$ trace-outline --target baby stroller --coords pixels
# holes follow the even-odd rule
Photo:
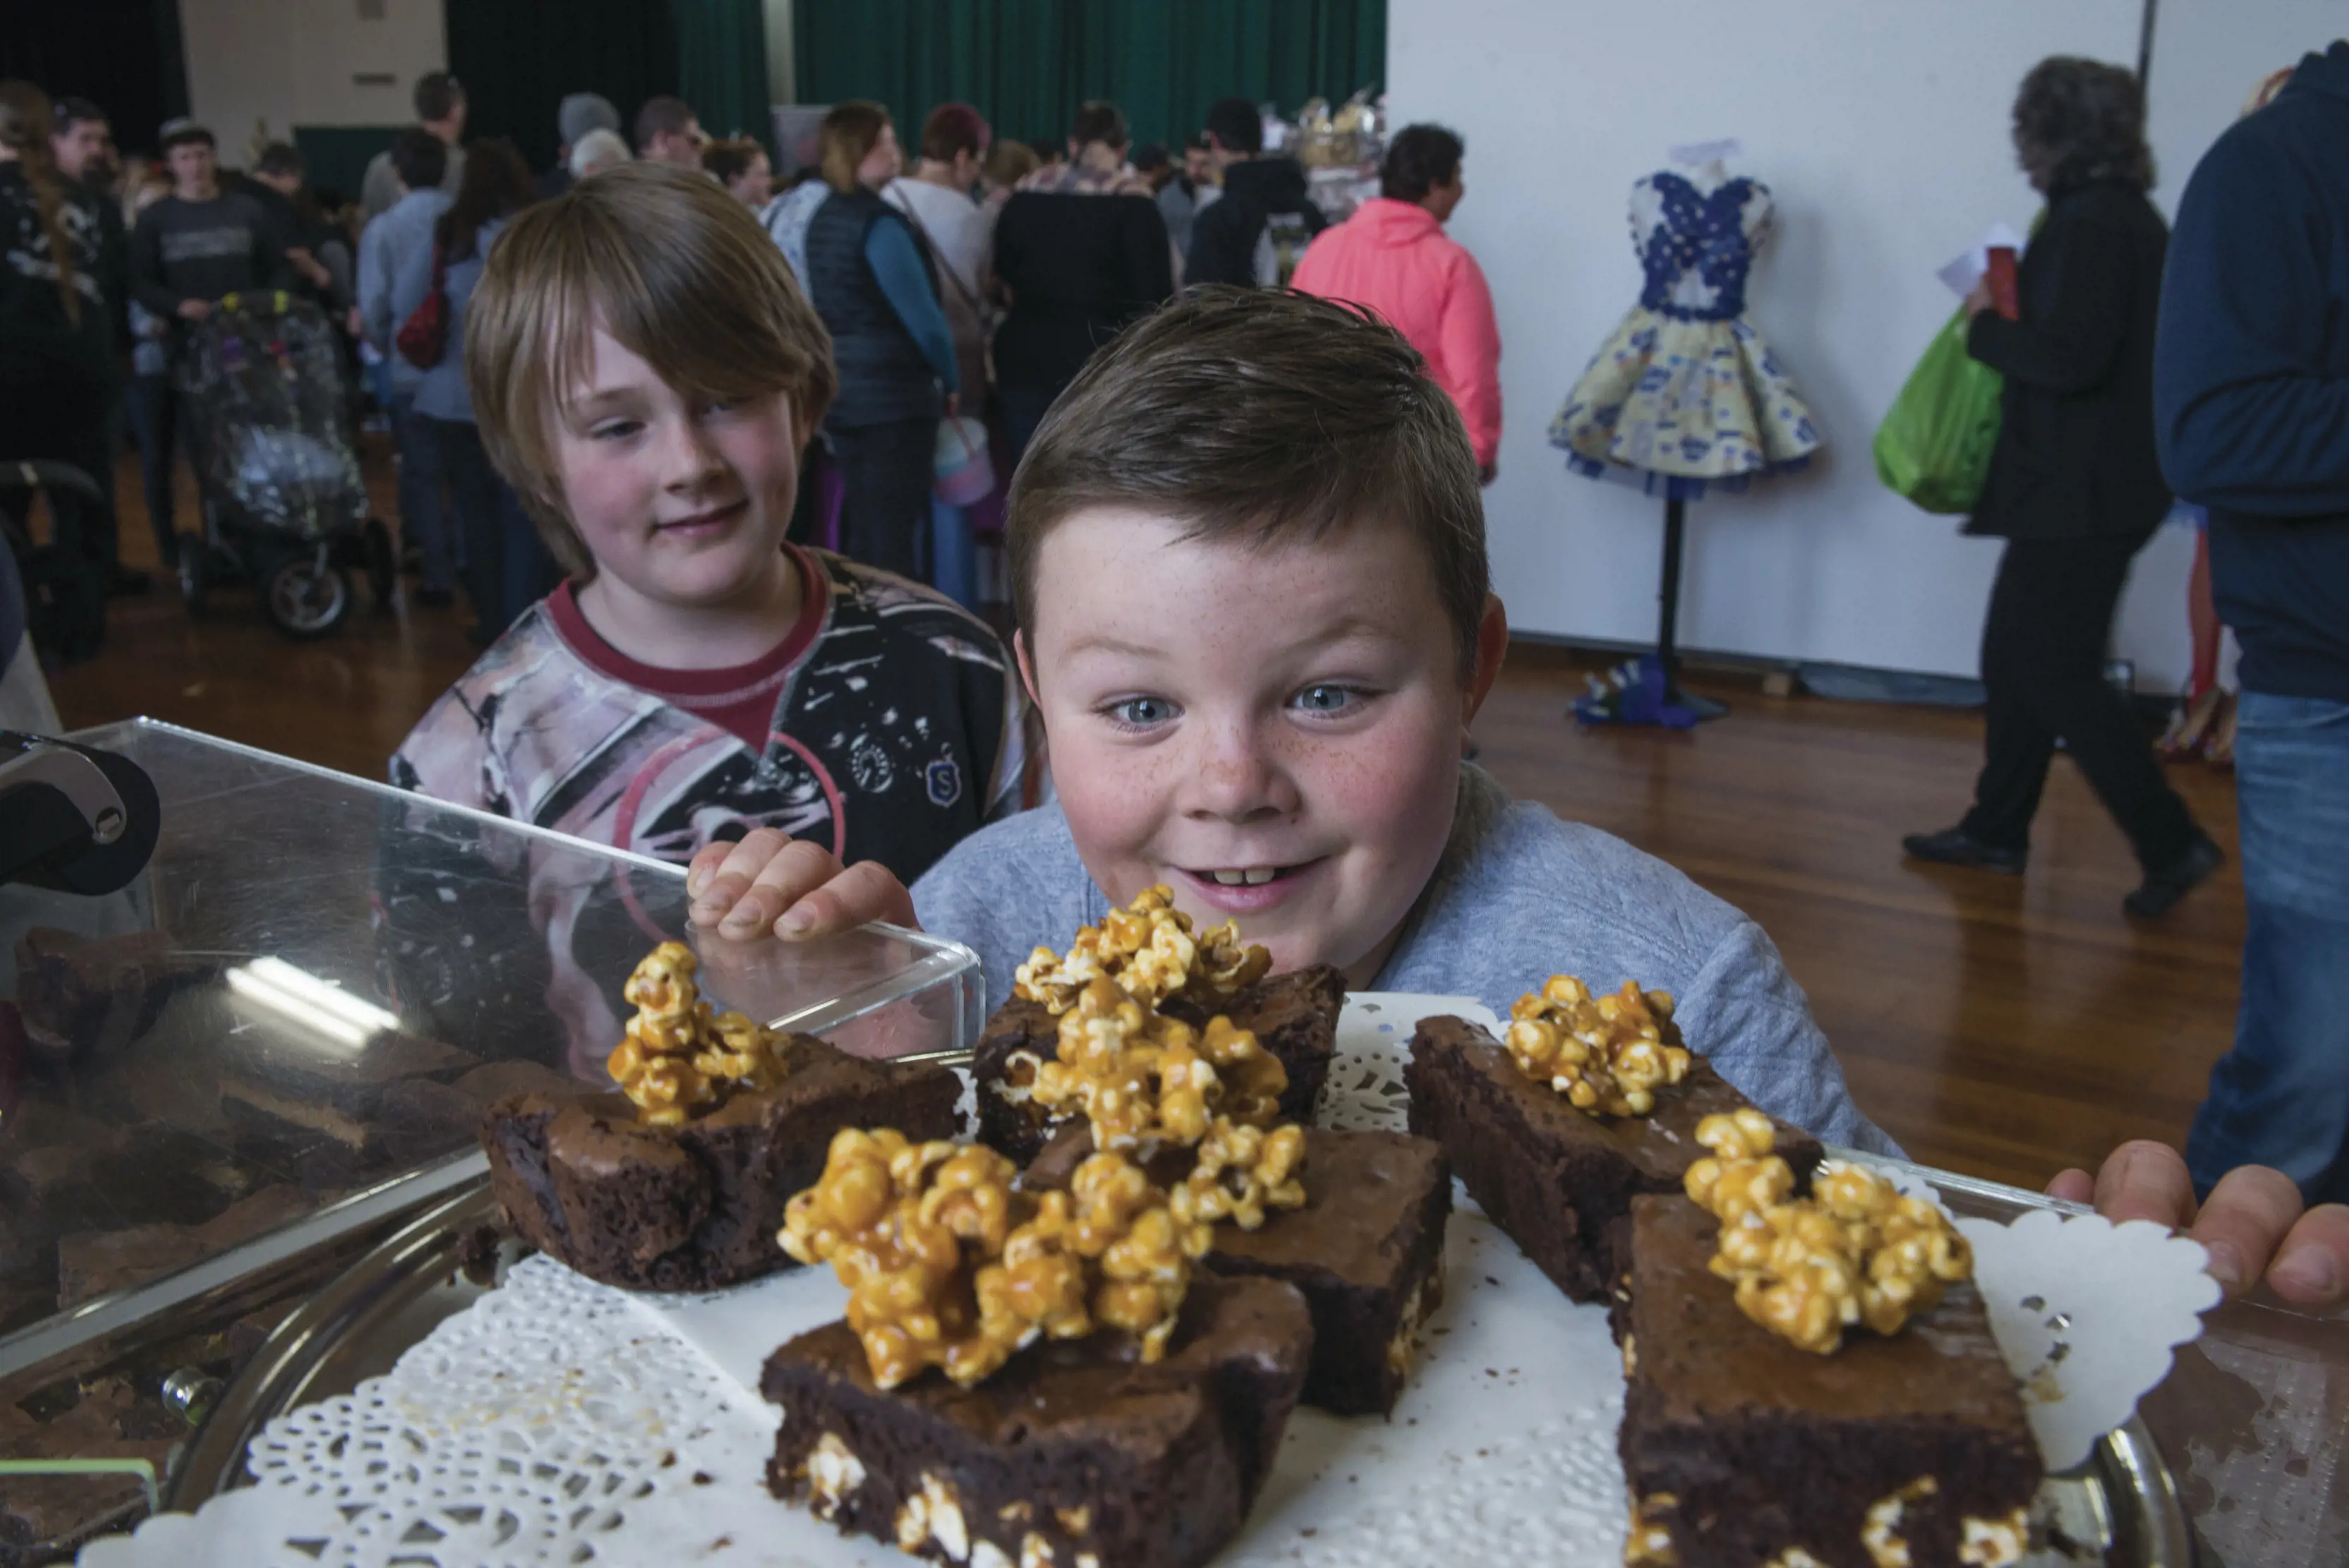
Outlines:
[[[204,535],[181,534],[178,552],[181,592],[191,613],[202,613],[212,585],[233,576],[255,582],[265,614],[285,634],[301,639],[325,636],[342,622],[353,604],[352,571],[364,571],[377,604],[388,604],[396,586],[396,560],[388,528],[372,515],[348,421],[334,328],[316,305],[281,293],[230,296],[188,330],[178,373],[178,389],[199,479]]]

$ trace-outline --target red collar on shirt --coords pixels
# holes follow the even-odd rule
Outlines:
[[[800,575],[803,598],[796,621],[772,649],[756,659],[737,666],[698,670],[676,670],[640,663],[611,646],[591,626],[578,607],[573,584],[566,579],[545,600],[557,633],[577,656],[599,672],[742,732],[742,724],[728,722],[719,711],[764,699],[751,724],[762,736],[773,705],[772,689],[814,643],[827,619],[830,592],[827,575],[802,549],[788,544],[783,548]]]

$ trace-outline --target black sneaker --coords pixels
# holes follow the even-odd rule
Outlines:
[[[2124,898],[2123,908],[2127,915],[2141,919],[2155,919],[2168,912],[2189,891],[2210,877],[2225,864],[2224,851],[2206,835],[2199,836],[2170,864],[2156,872],[2148,872],[2141,887]]]
[[[108,587],[108,596],[111,597],[131,597],[147,594],[151,588],[151,578],[148,573],[137,569],[117,566],[113,568]]]
[[[1971,867],[2010,875],[2023,875],[2027,865],[2027,850],[1992,846],[1975,838],[1961,826],[1935,833],[1909,835],[1902,840],[1905,853],[1912,858],[1940,864]]]

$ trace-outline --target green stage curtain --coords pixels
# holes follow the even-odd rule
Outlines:
[[[712,138],[739,134],[770,144],[772,131],[763,7],[759,0],[669,0],[678,68],[678,94],[693,106],[702,127]]]
[[[469,135],[512,137],[535,168],[551,164],[557,146],[555,114],[562,98],[574,91],[595,91],[611,99],[624,118],[622,135],[632,137],[634,114],[648,97],[674,93],[692,104],[706,131],[719,137],[739,130],[766,143],[771,138],[764,16],[761,0],[444,0],[450,66],[470,94]]]
[[[868,97],[886,104],[910,145],[929,109],[947,100],[971,101],[988,117],[998,134],[1033,141],[1060,142],[1077,107],[1088,99],[1111,98],[1125,110],[1136,141],[1174,143],[1195,133],[1207,104],[1226,95],[1275,102],[1289,113],[1314,95],[1338,103],[1360,88],[1383,87],[1386,0],[798,0],[793,16],[798,98],[807,104]]]

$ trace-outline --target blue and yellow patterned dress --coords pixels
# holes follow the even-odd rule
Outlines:
[[[1822,444],[1807,406],[1758,331],[1744,318],[1745,284],[1753,256],[1767,236],[1772,208],[1768,187],[1741,176],[1706,191],[1681,173],[1666,171],[1643,178],[1633,186],[1630,208],[1633,238],[1647,279],[1641,299],[1595,357],[1549,428],[1551,443],[1567,451],[1570,468],[1588,476],[1621,478],[1655,493],[1690,498],[1801,467]]]

